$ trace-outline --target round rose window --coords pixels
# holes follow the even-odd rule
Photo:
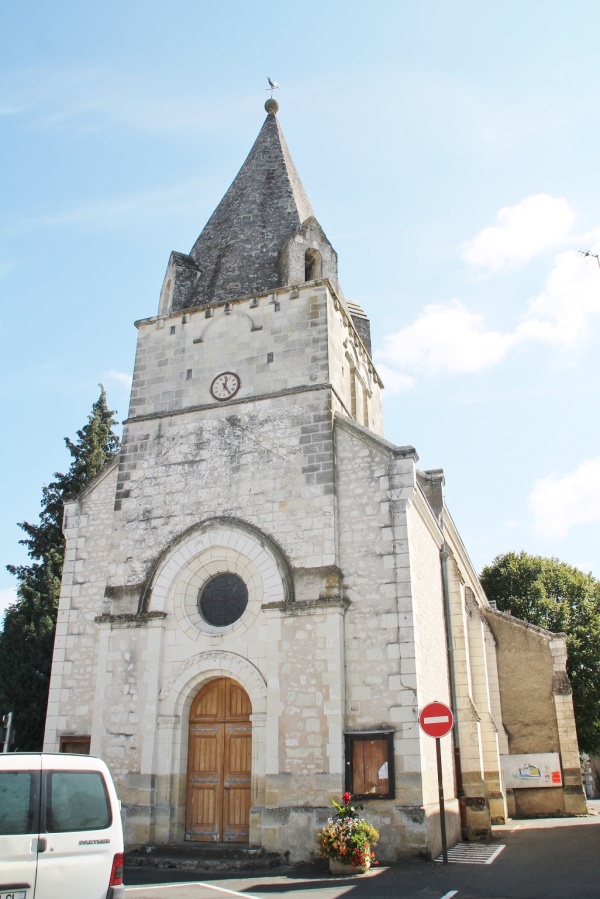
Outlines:
[[[248,591],[245,583],[238,575],[228,572],[215,575],[200,590],[198,601],[199,612],[207,623],[215,627],[224,627],[232,624],[242,616],[247,606],[248,600]]]

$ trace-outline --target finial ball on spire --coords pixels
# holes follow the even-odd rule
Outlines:
[[[267,113],[275,115],[279,109],[279,105],[277,101],[271,98],[265,102],[264,106]]]

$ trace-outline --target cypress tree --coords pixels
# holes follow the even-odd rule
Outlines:
[[[17,600],[6,612],[3,630],[0,634],[0,706],[5,711],[13,710],[17,749],[25,751],[34,751],[42,748],[58,603],[60,592],[64,554],[64,540],[62,532],[63,501],[79,493],[119,451],[119,440],[114,431],[115,423],[114,412],[108,409],[104,387],[100,385],[101,391],[84,427],[76,433],[76,441],[64,440],[73,459],[66,474],[55,473],[53,482],[43,487],[39,523],[18,523],[27,536],[19,542],[26,546],[32,564],[6,567],[18,579]]]

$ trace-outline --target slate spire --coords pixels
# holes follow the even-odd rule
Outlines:
[[[279,255],[282,248],[304,221],[314,214],[291,157],[276,115],[278,103],[271,99],[265,105],[268,114],[259,134],[244,164],[191,250],[190,256],[200,273],[196,279],[195,288],[186,305],[195,306],[268,291],[279,286]]]

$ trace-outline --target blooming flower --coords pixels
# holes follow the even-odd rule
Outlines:
[[[375,857],[372,847],[379,840],[379,833],[372,825],[363,818],[359,818],[355,808],[349,804],[351,800],[351,794],[344,794],[342,800],[346,805],[340,806],[337,802],[332,801],[338,812],[334,818],[329,818],[327,823],[317,835],[321,857],[332,858],[348,862],[355,867],[367,867]]]

